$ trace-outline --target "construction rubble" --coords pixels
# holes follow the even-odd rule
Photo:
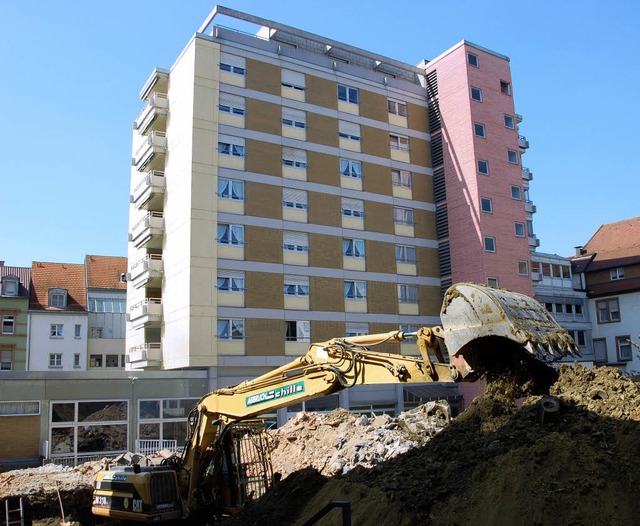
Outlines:
[[[507,378],[489,384],[485,395],[476,399],[463,413],[451,420],[446,402],[429,403],[395,417],[380,415],[365,417],[339,409],[328,414],[300,413],[281,428],[270,431],[274,470],[283,476],[277,487],[238,515],[224,520],[223,526],[277,525],[302,524],[331,501],[349,501],[353,526],[410,525],[569,525],[636,524],[640,515],[640,456],[636,453],[640,439],[640,385],[616,369],[607,367],[592,369],[563,365],[559,378],[545,395],[529,395]],[[38,469],[20,470],[0,474],[0,499],[21,495],[35,524],[60,524],[63,507],[66,520],[82,524],[103,524],[89,513],[93,474],[103,467],[101,462],[70,468],[48,465]],[[316,523],[320,526],[341,525],[342,518],[336,509]],[[135,458],[130,455],[118,459],[117,463],[156,463],[162,456]]]

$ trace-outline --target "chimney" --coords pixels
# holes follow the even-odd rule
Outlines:
[[[578,256],[584,255],[587,253],[586,249],[582,246],[576,246],[575,249],[575,255]]]

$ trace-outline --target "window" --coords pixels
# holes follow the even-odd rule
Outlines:
[[[560,266],[561,270],[561,275],[563,279],[571,279],[571,275],[570,266],[568,265],[562,265]]]
[[[217,196],[222,199],[237,200],[239,201],[244,200],[244,183],[245,182],[241,181],[219,178],[218,181],[218,187]]]
[[[525,237],[525,227],[524,223],[516,222],[514,224],[516,237]]]
[[[282,77],[281,83],[283,87],[289,88],[293,90],[304,92],[306,87],[305,78],[305,74],[285,69],[282,69]]]
[[[103,328],[101,327],[91,327],[90,330],[90,338],[102,338],[103,336]]]
[[[284,294],[287,296],[294,296],[305,297],[309,296],[310,289],[309,284],[309,276],[292,276],[284,275]]]
[[[482,102],[483,99],[482,94],[482,90],[479,88],[475,87],[471,87],[471,97],[472,99],[477,101]]]
[[[234,115],[245,116],[245,98],[240,96],[220,92],[220,96],[219,105],[218,107],[220,112]]]
[[[368,323],[350,322],[346,322],[346,327],[345,336],[348,337],[354,336],[367,335],[369,331]]]
[[[614,298],[615,299],[609,299],[596,301],[596,310],[598,314],[597,320],[599,324],[604,323],[620,322],[621,320],[618,299]]]
[[[294,209],[299,210],[307,210],[308,206],[307,197],[307,191],[288,188],[283,188],[283,200],[282,204],[284,208]]]
[[[285,251],[302,252],[309,252],[308,237],[308,233],[298,232],[285,231],[283,234],[283,247]]]
[[[126,298],[100,298],[92,297],[94,298],[89,298],[88,305],[90,312],[97,312],[120,313],[126,313]]]
[[[509,82],[501,80],[500,83],[500,89],[502,93],[507,95],[511,95],[511,85]]]
[[[630,336],[618,336],[615,338],[618,358],[618,360],[623,361],[628,361],[632,360],[632,352],[630,340]]]
[[[570,330],[569,332],[578,346],[583,348],[586,344],[586,336],[585,331],[581,330]]]
[[[360,179],[362,178],[362,166],[361,162],[352,160],[340,159],[340,172],[342,176],[346,177],[350,177]]]
[[[508,150],[508,162],[514,164],[518,164],[518,154],[516,151],[512,150]]]
[[[338,85],[337,90],[338,88],[338,100],[346,102],[353,104],[359,104],[359,93],[357,88],[354,88],[343,85]]]
[[[485,128],[484,124],[478,123],[474,123],[474,131],[475,135],[479,137],[484,138],[486,137]]]
[[[528,276],[529,274],[528,267],[528,263],[527,261],[519,260],[518,263],[518,274],[522,276]]]
[[[0,351],[0,370],[13,370],[13,355],[12,351]]]
[[[367,296],[367,283],[364,281],[344,281],[344,295],[346,299],[357,300],[365,300]]]
[[[75,352],[73,362],[73,367],[76,368],[80,368],[80,354]]]
[[[409,151],[409,139],[408,137],[395,134],[389,134],[390,146],[393,151],[394,150]]]
[[[288,147],[283,147],[282,161],[282,165],[296,168],[307,169],[307,151]]]
[[[53,338],[62,338],[63,336],[63,324],[51,324],[50,327],[50,337]]]
[[[301,110],[283,107],[282,110],[282,122],[283,126],[287,126],[296,128],[301,129],[306,129],[306,112]]]
[[[398,224],[402,224],[413,225],[414,223],[414,210],[410,208],[402,207],[394,207],[393,210],[394,218],[394,222]]]
[[[238,246],[244,246],[244,226],[240,225],[218,224],[217,231],[217,242],[220,244]]]
[[[49,307],[58,308],[65,308],[67,305],[67,289],[55,288],[53,289],[49,289]]]
[[[617,267],[619,268],[611,269],[610,272],[610,276],[611,280],[617,280],[624,279],[625,275],[624,268],[622,267]]]
[[[15,317],[12,315],[2,315],[2,334],[15,334]]]
[[[396,261],[402,263],[415,264],[417,260],[416,255],[416,247],[407,245],[396,245]]]
[[[62,354],[60,353],[52,353],[50,354],[49,355],[49,367],[52,368],[62,367]]]
[[[511,187],[511,195],[512,199],[517,200],[522,200],[522,195],[521,188],[518,186],[514,185],[512,186]]]
[[[74,338],[81,338],[81,324],[75,324],[74,329]]]
[[[492,205],[492,199],[483,197],[481,199],[481,208],[482,212],[491,213],[493,212]]]
[[[347,198],[343,197],[341,207],[342,211],[342,215],[348,217],[360,218],[364,218],[364,203],[362,200]]]
[[[488,161],[483,160],[479,160],[477,161],[478,171],[479,173],[485,175],[489,175],[489,165]]]
[[[505,114],[504,117],[504,126],[509,129],[515,129],[515,121],[513,116]]]
[[[499,288],[499,281],[497,277],[487,277],[487,284],[489,287],[498,288]]]
[[[485,236],[484,239],[484,250],[487,252],[496,252],[496,241],[494,237],[489,236]]]
[[[360,239],[343,239],[343,256],[357,258],[361,259],[365,257],[365,241]]]
[[[245,75],[245,58],[237,56],[222,52],[220,55],[220,71],[227,72],[239,75]]]
[[[398,299],[400,303],[418,303],[418,286],[416,285],[398,284]]]
[[[0,294],[3,296],[18,296],[19,290],[19,280],[17,276],[4,276],[1,280],[1,289]]]
[[[217,324],[217,338],[220,340],[244,340],[244,319],[218,319]]]
[[[102,367],[103,365],[103,356],[100,354],[91,354],[89,358],[89,366],[92,367]]]
[[[244,139],[240,138],[220,135],[218,145],[218,153],[221,155],[236,157],[245,157],[245,150]]]
[[[468,64],[475,67],[479,67],[479,60],[477,55],[470,52],[467,53],[467,58]]]
[[[532,220],[528,220],[526,221],[527,225],[527,231],[528,235],[533,237],[535,235],[534,233],[533,226],[533,222]]]
[[[285,340],[291,342],[310,342],[310,321],[285,321]]]
[[[388,102],[388,113],[398,115],[406,118],[407,114],[407,107],[406,103],[402,102],[396,101],[389,99]]]
[[[360,129],[360,125],[356,123],[344,121],[339,121],[339,137],[345,139],[356,141],[360,141],[361,134]]]
[[[412,175],[410,171],[400,170],[392,170],[392,185],[405,188],[412,188]]]
[[[220,292],[241,293],[245,291],[245,281],[244,272],[240,271],[226,270],[220,270],[218,273],[216,289]]]

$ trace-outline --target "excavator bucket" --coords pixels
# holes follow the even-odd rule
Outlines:
[[[529,355],[543,362],[555,361],[567,356],[580,355],[575,343],[569,333],[557,323],[539,302],[526,295],[472,283],[462,283],[451,286],[446,292],[442,307],[441,316],[444,341],[452,363],[461,368],[461,360],[472,347],[475,351],[484,345],[478,343],[489,341],[502,347],[525,349]]]

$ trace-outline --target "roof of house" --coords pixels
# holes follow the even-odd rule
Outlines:
[[[85,311],[87,306],[85,279],[85,264],[54,263],[33,261],[31,271],[30,309],[35,310],[80,311]],[[67,289],[67,308],[59,308],[49,307],[49,291],[53,288]]]
[[[29,288],[31,276],[31,267],[18,267],[4,266],[3,263],[0,267],[0,278],[7,276],[15,276],[19,279],[20,285],[18,293],[19,297],[29,297]]]
[[[121,279],[122,275],[126,275],[127,269],[127,257],[101,256],[87,255],[85,260],[87,279],[87,287],[90,289],[109,289],[126,290],[127,285],[125,280]]]
[[[584,247],[584,254],[594,254],[593,262],[589,267],[589,271],[615,266],[634,264],[640,262],[640,217],[602,225],[591,238]]]

